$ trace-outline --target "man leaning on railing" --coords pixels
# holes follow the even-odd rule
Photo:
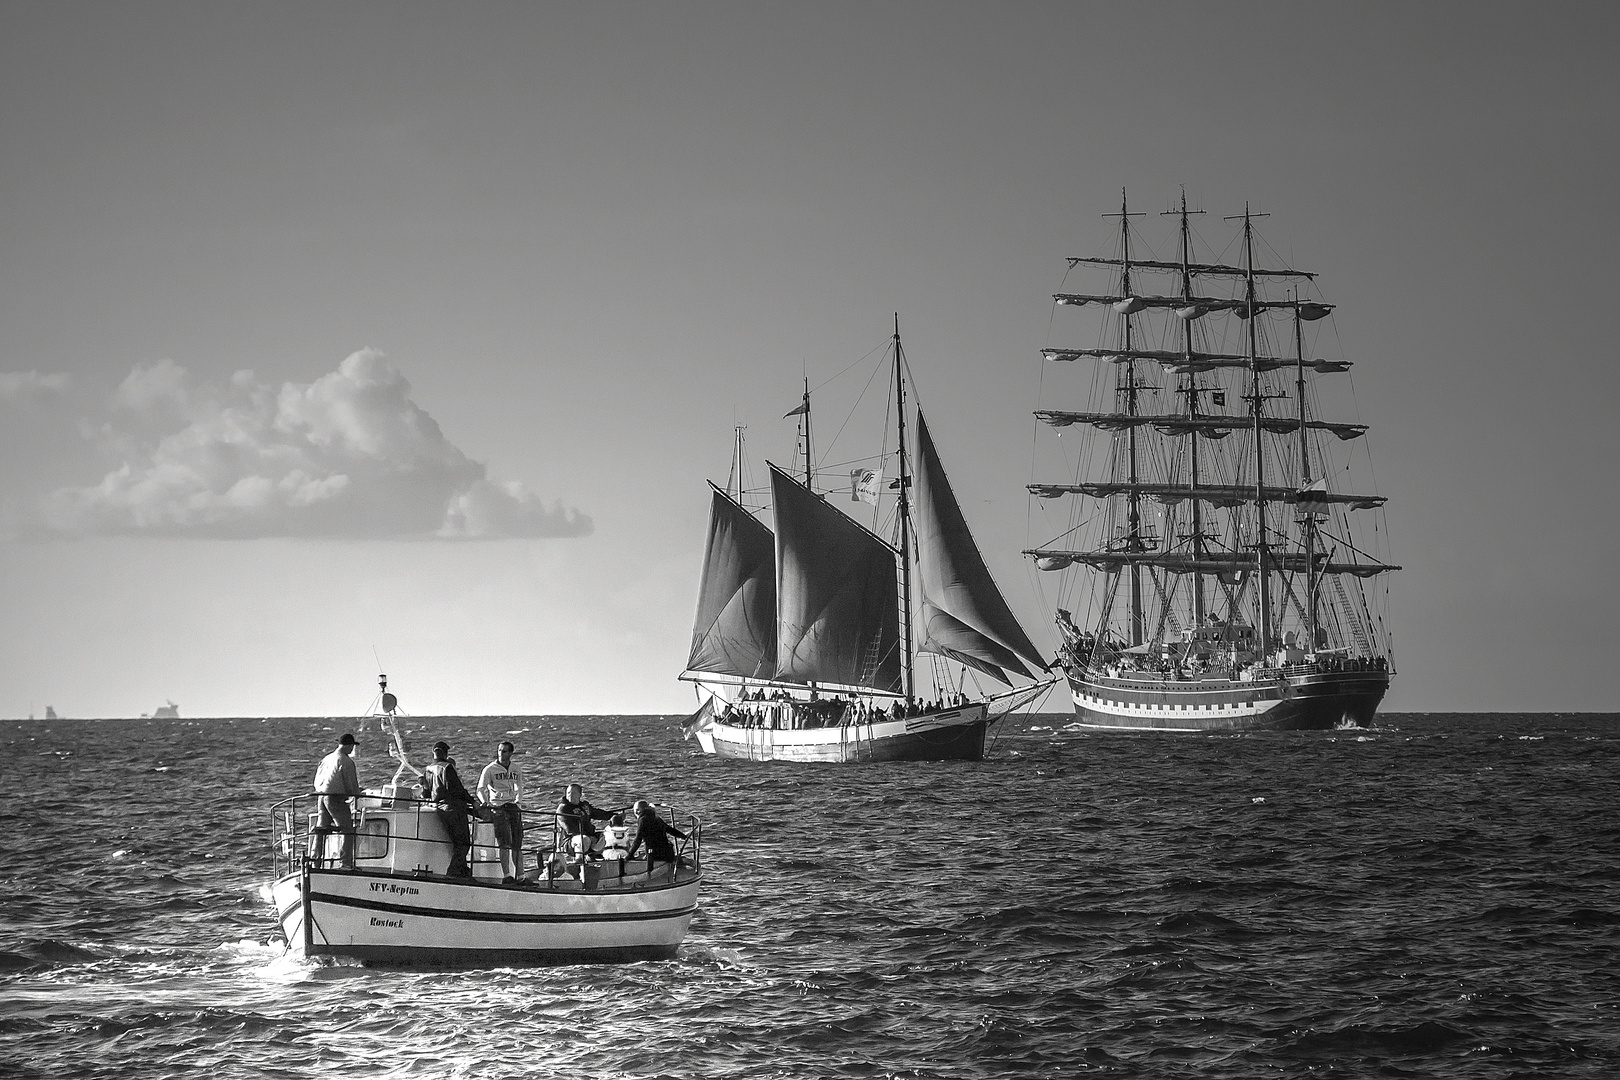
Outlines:
[[[338,747],[322,759],[314,778],[314,792],[320,796],[320,810],[316,832],[324,837],[336,828],[342,836],[339,860],[342,867],[352,870],[355,866],[355,830],[350,801],[362,794],[357,775],[357,769],[352,757],[356,744],[354,734],[346,733],[340,737]],[[321,856],[326,857],[323,841]]]
[[[434,760],[424,771],[425,790],[423,798],[435,804],[437,815],[446,828],[451,840],[452,853],[447,872],[450,877],[471,878],[472,874],[468,860],[471,839],[468,816],[475,801],[460,779],[453,760],[449,756],[449,743],[440,740],[433,748]]]

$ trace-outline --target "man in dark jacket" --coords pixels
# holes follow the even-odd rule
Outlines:
[[[471,878],[472,874],[467,858],[470,848],[469,812],[475,801],[464,786],[449,755],[449,743],[440,740],[434,747],[434,760],[424,771],[425,799],[435,803],[438,816],[445,826],[451,841],[452,853],[447,873],[452,877]]]
[[[628,852],[628,857],[633,858],[640,847],[645,843],[650,861],[660,860],[674,863],[678,858],[669,837],[673,835],[685,839],[685,834],[659,817],[647,800],[638,800],[633,806],[638,819],[637,835]]]
[[[611,820],[615,816],[613,812],[598,809],[584,799],[581,784],[571,784],[566,788],[564,800],[558,804],[556,811],[558,829],[567,844],[573,837],[580,837],[580,841],[568,844],[583,856],[601,849],[601,836],[594,822]]]

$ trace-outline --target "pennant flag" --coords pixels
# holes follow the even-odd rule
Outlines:
[[[784,419],[799,415],[803,415],[809,413],[809,403],[807,398],[800,406],[784,415]]]

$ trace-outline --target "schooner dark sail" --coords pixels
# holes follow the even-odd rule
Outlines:
[[[814,470],[807,464],[804,482],[772,464],[769,475],[774,534],[727,494],[715,490],[687,679],[696,685],[703,702],[684,727],[707,751],[721,756],[765,760],[842,761],[977,759],[983,755],[987,729],[1007,712],[1040,696],[1051,683],[1043,660],[1011,612],[976,547],[921,413],[915,413],[916,448],[905,440],[905,369],[897,330],[893,339],[898,479],[882,484],[880,469],[851,477],[850,495],[875,505],[892,498],[896,536],[892,542],[855,521],[810,486]],[[931,688],[922,688],[914,663],[918,652],[929,652],[963,667],[962,675],[950,682],[935,668]],[[966,669],[1013,687],[1005,692],[970,694]],[[795,411],[807,449],[810,415],[807,403]]]
[[[1025,551],[1039,569],[1059,573],[1058,623],[1065,640],[1060,656],[1082,726],[1183,731],[1315,728],[1370,722],[1393,674],[1388,637],[1376,605],[1361,583],[1399,569],[1368,552],[1381,538],[1382,496],[1340,489],[1349,467],[1335,447],[1361,439],[1367,425],[1320,418],[1321,380],[1347,371],[1349,362],[1311,357],[1305,328],[1329,316],[1334,306],[1301,294],[1315,283],[1311,272],[1257,263],[1253,214],[1241,215],[1241,263],[1195,261],[1185,198],[1178,212],[1180,260],[1134,259],[1132,214],[1122,205],[1118,255],[1070,260],[1070,268],[1105,270],[1115,286],[1107,292],[1053,294],[1058,307],[1101,310],[1098,347],[1043,349],[1050,362],[1099,361],[1089,409],[1040,409],[1035,414],[1049,429],[1080,428],[1083,438],[1067,443],[1064,466],[1074,480],[1030,484],[1032,495],[1068,506],[1055,542]],[[1371,531],[1352,514],[1372,512]]]
[[[765,678],[774,671],[776,660],[776,596],[774,538],[769,530],[723,492],[714,489],[691,653],[686,665],[688,670],[751,678]]]

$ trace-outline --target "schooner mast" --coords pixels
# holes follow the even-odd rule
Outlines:
[[[899,534],[899,567],[901,579],[901,635],[902,689],[905,700],[909,702],[914,698],[914,676],[911,571],[912,544],[909,499],[910,476],[906,448],[904,377],[904,362],[896,312],[894,316],[893,344],[898,446],[899,484],[897,511]]]

